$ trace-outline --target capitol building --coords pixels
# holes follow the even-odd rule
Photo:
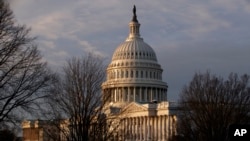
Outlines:
[[[140,34],[140,24],[137,18],[136,12],[136,8],[134,5],[132,19],[129,23],[129,35],[116,49],[113,54],[112,59],[106,70],[106,81],[102,83],[102,96],[105,101],[105,111],[102,111],[105,113],[107,120],[117,121],[116,124],[111,124],[111,128],[117,128],[113,135],[112,140],[119,141],[170,141],[177,133],[176,129],[177,123],[177,118],[175,110],[168,101],[167,96],[168,84],[162,80],[163,70],[157,60],[156,54],[152,47],[145,42]],[[51,128],[50,122],[36,120],[38,121],[24,121],[22,124],[24,141],[46,141],[45,128]],[[54,128],[53,131],[58,132]],[[69,125],[68,123],[63,125]]]
[[[134,7],[132,19],[129,24],[129,34],[126,40],[117,47],[113,54],[112,60],[107,69],[107,79],[102,85],[103,95],[104,99],[107,99],[107,107],[110,109],[108,115],[114,115],[121,114],[123,117],[119,124],[119,131],[115,136],[115,140],[142,141],[152,141],[150,140],[159,141],[166,141],[171,139],[176,133],[176,125],[177,119],[176,115],[171,112],[167,96],[168,84],[162,81],[162,76],[163,70],[157,61],[157,57],[152,47],[145,42],[144,41],[140,34],[140,24],[137,18],[135,5]]]

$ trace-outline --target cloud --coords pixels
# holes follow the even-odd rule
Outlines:
[[[234,0],[212,0],[208,1],[192,0],[184,1],[178,0],[159,0],[153,1],[149,0],[139,1],[109,0],[111,1],[96,0],[92,1],[74,0],[35,0],[12,0],[11,5],[19,22],[32,27],[32,34],[38,37],[39,47],[43,53],[45,58],[50,64],[59,66],[63,64],[66,59],[73,56],[81,56],[88,52],[92,52],[108,58],[107,60],[110,61],[114,50],[119,44],[125,40],[128,34],[128,24],[132,16],[132,7],[134,3],[137,7],[137,13],[138,19],[141,24],[141,34],[144,39],[156,52],[159,62],[164,70],[164,79],[169,85],[169,99],[177,99],[179,92],[184,84],[188,83],[191,79],[195,71],[204,71],[209,68],[213,73],[217,73],[224,76],[231,72],[245,73],[249,72],[250,68],[248,60],[250,60],[249,55],[250,19],[248,19],[250,11],[250,6],[249,1],[245,0],[238,1]]]

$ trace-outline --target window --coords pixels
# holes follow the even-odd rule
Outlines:
[[[124,71],[122,69],[121,74],[121,78],[125,77],[124,76]]]

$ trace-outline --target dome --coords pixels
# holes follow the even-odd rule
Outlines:
[[[135,6],[134,5],[133,13],[133,17],[129,24],[129,34],[126,40],[119,45],[116,49],[113,54],[111,63],[107,66],[107,77],[106,81],[102,83],[103,95],[107,97],[108,101],[112,103],[120,106],[129,102],[149,103],[155,100],[159,101],[166,101],[167,89],[168,87],[166,83],[162,81],[162,74],[163,70],[160,64],[158,64],[156,54],[152,48],[148,44],[144,42],[140,34],[139,30],[140,24],[137,19]]]
[[[112,58],[112,61],[118,60],[129,59],[143,59],[148,60],[157,61],[156,55],[153,49],[146,43],[141,39],[140,38],[136,38],[132,40],[127,40],[119,45],[115,51]]]

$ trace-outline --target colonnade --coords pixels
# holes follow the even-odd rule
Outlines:
[[[121,121],[119,133],[116,135],[115,139],[120,140],[134,141],[134,140],[138,141],[147,140],[162,141],[166,141],[173,137],[172,136],[176,134],[176,119],[174,115],[164,115],[160,116],[155,116],[149,117],[151,116],[134,117],[126,118]]]
[[[115,88],[107,88],[103,90],[105,96],[108,96],[109,100],[107,101],[112,102],[151,102],[155,100],[158,101],[167,101],[167,94],[166,96],[167,91],[165,88],[147,87],[117,87]]]
[[[107,76],[108,80],[117,79],[136,78],[139,79],[153,79],[162,80],[162,71],[159,69],[144,69],[146,70],[140,69],[118,69],[116,70],[108,71]]]

